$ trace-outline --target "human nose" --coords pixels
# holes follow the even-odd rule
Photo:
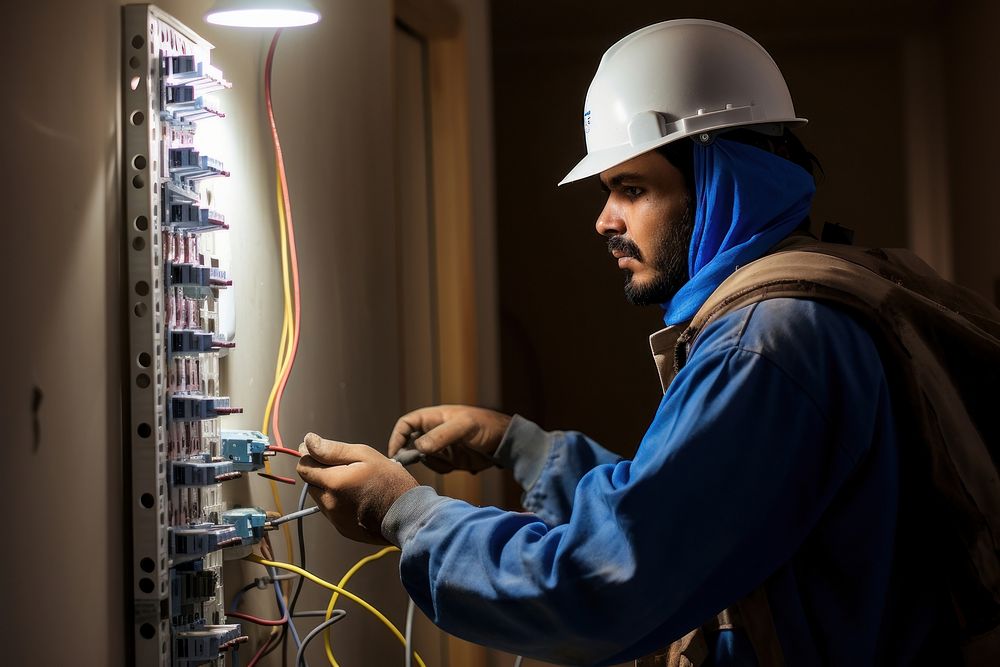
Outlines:
[[[613,200],[609,197],[595,224],[596,232],[603,236],[611,237],[624,234],[626,230],[625,222],[620,210],[612,201]]]

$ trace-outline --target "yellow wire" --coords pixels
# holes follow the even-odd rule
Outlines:
[[[389,546],[375,553],[362,558],[347,571],[338,583],[337,586],[343,588],[355,573],[368,563],[377,560],[390,553],[400,551],[396,546]],[[333,654],[330,639],[330,628],[324,631],[324,646],[327,658],[332,667],[339,667],[339,666]],[[330,619],[337,600],[340,594],[335,591],[332,595],[326,611],[326,620]]]
[[[280,384],[280,380],[290,362],[291,349],[294,341],[294,334],[297,324],[294,320],[291,297],[288,261],[288,241],[284,208],[279,177],[277,181],[277,207],[279,218],[281,265],[283,285],[283,301],[284,315],[282,337],[279,345],[278,360],[274,381],[266,404],[262,428],[262,432],[267,434],[272,410]]]
[[[275,378],[266,405],[261,432],[267,435],[272,410],[281,378],[290,362],[291,350],[294,338],[295,324],[292,308],[289,283],[288,250],[288,241],[280,177],[276,172],[276,194],[278,215],[281,257],[281,266],[283,278],[283,323],[276,364]],[[290,526],[286,523],[282,529],[288,559],[293,558],[293,546]],[[279,514],[284,514],[277,483],[273,480],[269,480],[275,507]],[[264,461],[265,472],[272,475],[271,459],[267,456]],[[289,596],[291,583],[283,582],[285,596]]]
[[[373,606],[361,598],[341,587],[330,583],[303,569],[291,564],[263,559],[255,554],[250,554],[246,559],[264,566],[282,569],[298,574],[323,587],[347,598],[358,604],[378,618],[394,635],[405,647],[406,643],[405,638],[395,625]],[[420,656],[414,650],[414,657],[420,667],[427,667]]]

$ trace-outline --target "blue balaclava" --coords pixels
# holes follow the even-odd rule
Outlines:
[[[695,219],[688,260],[690,280],[669,300],[661,305],[665,309],[664,322],[669,326],[690,320],[715,289],[739,267],[759,258],[796,228],[808,214],[815,189],[812,177],[805,169],[784,158],[740,142],[718,138],[709,145],[694,143],[693,164],[696,199]]]

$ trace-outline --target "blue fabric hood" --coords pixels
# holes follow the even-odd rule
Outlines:
[[[713,291],[737,268],[757,259],[795,229],[808,214],[815,191],[813,178],[806,170],[786,159],[740,142],[718,138],[707,146],[694,142],[693,165],[696,196],[696,213],[688,260],[689,280],[672,298],[663,304],[665,325],[673,325],[690,320]]]

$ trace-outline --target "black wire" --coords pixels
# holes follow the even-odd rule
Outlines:
[[[306,569],[306,558],[305,541],[303,529],[302,518],[295,520],[297,527],[297,537],[300,560],[299,565],[302,569]],[[304,577],[299,577],[292,597],[288,605],[289,616],[291,619],[294,615],[294,609],[304,584]],[[282,648],[282,661],[283,667],[287,665],[287,654],[286,647],[288,636],[288,630],[287,626],[282,629],[282,634],[280,640],[276,644],[281,644]],[[308,485],[304,483],[300,495],[297,510],[304,510],[308,489]]]
[[[305,636],[296,657],[295,667],[303,667],[305,664],[305,651],[309,643],[323,632],[327,628],[344,618],[347,614],[346,610],[338,609],[334,609],[331,618],[318,625]]]

